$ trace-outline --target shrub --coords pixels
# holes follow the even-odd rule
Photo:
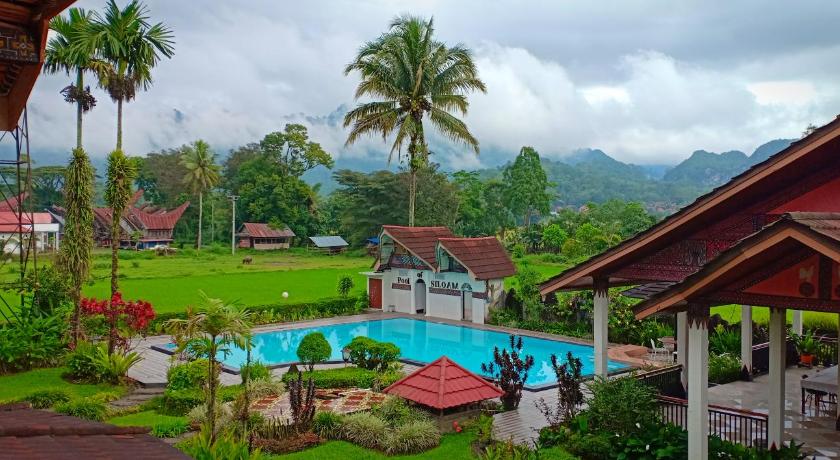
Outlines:
[[[342,436],[345,440],[370,449],[380,449],[386,441],[387,433],[387,425],[383,420],[369,413],[358,413],[346,416],[342,430]]]
[[[99,381],[100,377],[99,368],[96,362],[96,356],[98,347],[88,342],[78,342],[75,349],[69,353],[65,358],[65,365],[69,370],[69,374],[73,379],[87,381]]]
[[[709,352],[716,354],[723,354],[727,353],[735,355],[740,354],[740,332],[734,330],[726,329],[722,324],[718,324],[715,328],[713,332],[709,337]]]
[[[310,432],[304,433],[295,433],[283,438],[258,438],[254,440],[253,445],[263,451],[269,452],[273,454],[286,454],[300,451],[314,446],[320,443],[321,439],[314,433]]]
[[[104,348],[96,348],[95,363],[98,369],[100,379],[115,384],[124,382],[128,370],[143,359],[137,352],[129,352],[123,353],[115,351],[109,355]]]
[[[328,360],[332,353],[332,349],[322,332],[311,332],[302,339],[297,351],[298,358],[307,366],[310,371],[314,370],[315,364]]]
[[[510,351],[504,349],[500,351],[498,347],[494,347],[493,361],[489,363],[482,363],[481,367],[484,374],[491,375],[504,393],[500,398],[505,409],[509,410],[518,407],[529,371],[534,364],[534,358],[530,355],[522,355],[523,343],[522,338],[510,335]]]
[[[359,336],[352,339],[347,346],[350,352],[350,359],[352,363],[359,367],[367,369],[384,371],[393,363],[398,361],[400,354],[400,350],[395,344],[387,342],[380,342],[363,336]]]
[[[163,396],[161,411],[170,415],[185,415],[192,409],[203,404],[205,399],[204,394],[201,390],[193,389],[182,389],[180,390],[166,389]]]
[[[329,388],[349,388],[353,387],[364,388],[371,388],[377,383],[382,387],[388,386],[403,377],[403,373],[395,371],[388,371],[381,373],[374,371],[357,367],[348,367],[344,368],[323,369],[310,372],[304,372],[303,375],[305,380],[312,378],[315,387],[320,389]],[[297,378],[297,372],[289,371],[282,376],[282,380],[285,384]]]
[[[339,439],[343,427],[344,417],[331,411],[323,411],[321,412],[317,412],[313,420],[313,431],[321,437],[327,439]]]
[[[244,380],[254,381],[270,379],[271,375],[270,369],[264,364],[259,361],[244,365],[240,369],[240,374]]]
[[[288,392],[290,409],[292,422],[299,433],[305,431],[310,428],[315,412],[315,403],[314,399],[315,393],[315,388],[312,378],[308,379],[305,384],[301,373],[298,373],[298,379],[288,382]]]
[[[21,309],[15,320],[0,325],[0,372],[9,372],[51,365],[59,361],[66,347],[65,335],[68,325],[66,312],[60,308],[55,314],[48,316],[39,316],[26,309]]]
[[[70,397],[64,390],[42,390],[31,393],[23,398],[23,401],[29,402],[34,409],[48,409],[58,404],[70,401]]]
[[[354,281],[350,275],[344,274],[339,279],[337,285],[337,292],[340,297],[345,298],[347,297],[354,286]]]
[[[56,412],[89,420],[98,421],[102,421],[106,419],[108,415],[107,403],[97,398],[90,397],[73,400],[55,405]]]
[[[576,415],[579,408],[584,403],[584,396],[581,390],[581,376],[582,364],[580,360],[568,352],[566,360],[563,364],[558,365],[556,355],[552,354],[550,358],[551,364],[557,379],[557,402],[555,408],[550,408],[542,397],[536,403],[538,409],[545,417],[550,426],[556,427],[573,419]]]
[[[440,433],[435,424],[428,420],[414,420],[401,425],[397,426],[390,431],[387,440],[387,454],[405,454],[422,452],[437,446],[440,442]]]
[[[156,424],[152,428],[150,434],[159,438],[171,438],[179,436],[189,430],[189,427],[186,421],[182,420],[175,420]]]
[[[224,436],[220,436],[213,442],[210,435],[203,431],[200,435],[180,445],[181,449],[192,458],[206,460],[226,459],[235,460],[259,460],[265,458],[259,449],[250,450],[247,439],[239,439],[230,435]]]
[[[428,419],[426,413],[419,410],[408,405],[404,399],[397,397],[388,397],[379,405],[373,408],[372,413],[386,422],[390,426],[398,426],[409,422]]]
[[[205,387],[208,379],[208,359],[198,359],[186,363],[174,365],[169,368],[167,372],[167,389],[177,390],[192,389],[201,389]]]
[[[739,380],[741,374],[742,364],[738,357],[727,353],[718,355],[714,354],[709,354],[708,371],[709,382],[713,383],[722,384]]]
[[[613,379],[597,378],[588,385],[592,395],[589,404],[588,414],[591,425],[609,433],[616,433],[620,435],[631,433],[637,429],[639,424],[648,424],[659,419],[659,413],[654,389],[631,376]]]

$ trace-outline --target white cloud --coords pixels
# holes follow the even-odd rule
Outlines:
[[[805,81],[767,81],[748,84],[748,90],[754,94],[758,103],[764,105],[805,105],[813,102],[817,95],[817,91],[812,83]]]

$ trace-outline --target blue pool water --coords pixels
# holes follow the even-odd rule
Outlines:
[[[481,374],[481,364],[491,361],[494,347],[509,348],[509,335],[505,333],[407,318],[384,319],[268,332],[255,334],[253,341],[252,359],[268,365],[275,365],[297,362],[296,350],[303,337],[311,332],[318,331],[323,333],[332,347],[332,361],[342,361],[341,349],[356,336],[366,336],[376,340],[395,343],[400,349],[402,358],[427,363],[444,355],[475,373]],[[589,346],[523,336],[524,353],[534,355],[535,363],[526,382],[530,387],[556,383],[556,379],[550,364],[550,354],[555,354],[562,363],[568,351],[582,361],[584,375],[594,373],[593,347]],[[227,366],[237,368],[244,364],[246,357],[245,350],[233,349],[225,356],[220,355],[219,359]],[[609,371],[625,368],[625,364],[609,361]]]

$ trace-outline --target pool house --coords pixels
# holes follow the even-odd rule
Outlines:
[[[594,290],[594,337],[596,373],[606,375],[609,302],[610,288],[629,287],[620,294],[643,299],[635,308],[636,318],[671,314],[676,320],[677,361],[682,365],[682,381],[687,390],[687,425],[690,459],[708,459],[707,436],[721,425],[709,405],[708,370],[710,309],[717,305],[741,304],[741,354],[746,373],[753,372],[752,311],[754,306],[769,307],[769,379],[766,385],[753,384],[752,392],[762,393],[767,409],[766,446],[777,445],[792,438],[785,426],[801,425],[800,434],[816,426],[800,418],[786,420],[786,386],[806,388],[803,382],[786,379],[786,311],[792,310],[793,332],[802,333],[802,310],[840,313],[840,142],[840,117],[758,164],[645,231],[545,282],[540,289],[543,296],[558,290]],[[836,379],[826,393],[837,395],[840,384]],[[800,401],[788,401],[797,408]]]
[[[491,308],[502,301],[504,293],[504,278],[515,274],[515,266],[496,237],[458,238],[446,227],[410,227],[387,225],[382,228],[379,238],[378,255],[372,271],[364,273],[368,279],[368,291],[371,307],[397,312],[483,324]]]

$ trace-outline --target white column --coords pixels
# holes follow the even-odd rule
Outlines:
[[[688,450],[689,460],[708,460],[708,323],[709,307],[704,305],[690,305],[688,315],[688,348],[693,355],[688,362],[688,407],[687,412]]]
[[[751,376],[752,373],[752,307],[748,305],[741,305],[741,360],[744,367]]]
[[[800,310],[793,310],[792,315],[792,332],[798,335],[803,335],[803,312]]]
[[[688,380],[688,362],[687,360],[688,356],[687,352],[688,346],[688,327],[687,312],[679,312],[676,316],[676,332],[677,363],[682,366],[681,378],[683,386],[683,388],[687,388]]]
[[[608,372],[608,330],[609,302],[607,282],[604,280],[596,280],[594,287],[593,335],[594,339],[594,352],[595,376],[607,377]]]
[[[768,447],[774,445],[781,446],[784,438],[785,396],[785,371],[786,329],[786,310],[782,308],[771,308],[769,324],[769,395],[768,406],[769,410],[768,419]]]

